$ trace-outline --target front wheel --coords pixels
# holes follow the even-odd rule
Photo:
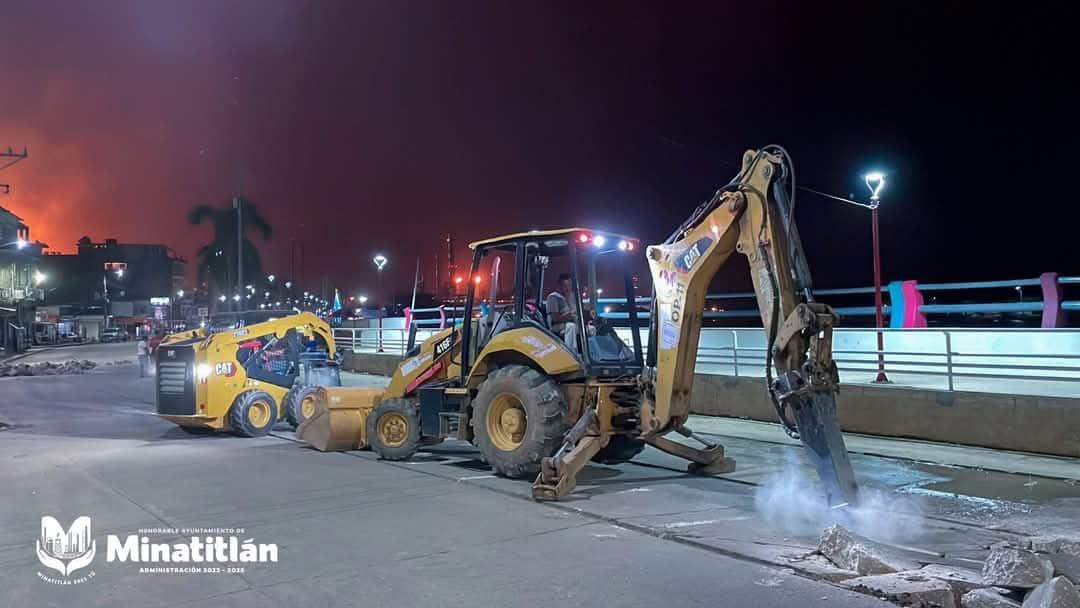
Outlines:
[[[498,369],[491,373],[480,386],[473,404],[472,424],[476,443],[484,458],[497,474],[513,478],[534,477],[539,472],[542,459],[551,456],[561,444],[568,427],[568,408],[562,393],[553,379],[535,369],[521,365],[510,365]]]
[[[368,417],[366,423],[367,440],[372,449],[381,459],[394,461],[407,460],[415,453],[420,444],[419,415],[417,405],[411,400],[395,398],[382,401]]]
[[[278,419],[278,411],[276,402],[270,394],[259,390],[250,390],[242,393],[237,397],[229,411],[229,418],[230,426],[235,433],[247,437],[253,437],[267,435],[276,423]]]

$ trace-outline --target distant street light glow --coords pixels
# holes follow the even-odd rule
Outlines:
[[[34,271],[34,281],[35,285],[40,285],[45,282],[47,276],[39,271]]]
[[[606,238],[602,235],[595,235],[593,238],[593,242],[594,246],[599,247],[603,247],[606,242]]]
[[[378,271],[381,271],[388,261],[387,257],[381,254],[377,254],[377,255],[373,257],[373,262],[376,266]]]
[[[177,291],[177,297],[182,298],[184,297],[184,289],[183,291],[182,289]]]

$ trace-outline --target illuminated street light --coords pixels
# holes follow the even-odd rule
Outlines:
[[[24,239],[19,238],[16,242],[16,247],[17,249],[21,249],[25,248],[28,244],[28,242]]]
[[[184,289],[183,291],[182,289],[177,291],[177,297],[182,298],[184,297]]]
[[[237,294],[233,296],[233,300],[238,302],[239,300],[240,302],[240,296],[241,295]]]
[[[864,175],[864,180],[871,193],[871,202],[877,202],[880,198],[880,193],[886,182],[886,177],[884,173],[880,172],[871,172]]]
[[[267,278],[268,282],[272,283],[274,282],[276,277],[275,276],[274,274],[269,274]]]
[[[870,204],[872,219],[873,262],[875,303],[875,325],[877,330],[878,372],[875,379],[875,383],[889,383],[885,372],[884,353],[883,314],[883,304],[881,286],[880,250],[879,231],[879,216],[880,194],[886,182],[886,175],[881,172],[871,172],[864,175],[864,180],[871,194]]]
[[[376,254],[372,260],[377,269],[377,292],[376,296],[378,303],[378,345],[377,352],[383,352],[383,346],[382,342],[383,336],[383,323],[384,309],[382,297],[383,297],[381,284],[382,282],[382,273],[383,269],[388,262],[388,258],[382,254]]]
[[[223,294],[218,297],[218,299],[219,301],[224,302],[226,301],[226,296]]]
[[[474,282],[477,286],[478,285],[480,284],[482,279],[480,279],[482,278],[478,275],[474,277]]]
[[[37,270],[34,273],[34,281],[35,285],[40,285],[46,281],[46,275]]]
[[[365,295],[361,295],[357,297],[357,298],[361,305],[365,305],[369,298]]]
[[[291,289],[292,285],[292,283],[291,281],[287,281],[285,282],[285,286],[287,289]]]
[[[122,278],[124,275],[124,268],[120,268],[115,271],[115,273],[118,278]]]

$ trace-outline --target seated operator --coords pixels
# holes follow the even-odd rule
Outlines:
[[[571,349],[577,350],[578,322],[577,299],[574,295],[571,276],[567,273],[561,273],[558,278],[558,288],[547,296],[546,303],[550,329],[555,335],[560,336]]]

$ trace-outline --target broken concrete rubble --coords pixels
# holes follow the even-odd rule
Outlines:
[[[952,588],[945,581],[913,572],[896,573],[861,577],[841,582],[841,586],[860,592],[869,594],[906,607],[919,608],[953,608],[957,606]]]
[[[1058,576],[1040,585],[1030,592],[1023,603],[1023,608],[1080,608],[1080,593],[1066,577]]]
[[[976,589],[987,587],[980,573],[969,569],[939,564],[930,564],[917,571],[920,574],[942,580],[949,584],[953,590],[956,602],[959,606],[964,595]]]
[[[851,533],[840,525],[832,525],[823,532],[817,550],[834,564],[842,569],[854,571],[862,576],[893,573],[901,571],[918,569],[921,564],[897,555],[895,551],[863,537]]]
[[[1033,588],[1050,579],[1054,573],[1054,565],[1043,556],[1015,547],[1000,544],[992,547],[982,569],[982,578],[989,585],[998,585],[1006,587]]]
[[[973,590],[963,595],[961,602],[961,608],[1022,608],[1020,603],[994,591],[994,590],[987,588]]]
[[[98,365],[94,362],[89,360],[80,361],[75,359],[59,363],[47,361],[33,364],[22,363],[10,364],[0,364],[0,377],[23,376],[41,376],[54,375],[83,374],[93,369]]]
[[[1036,537],[1025,540],[1024,547],[1040,554],[1045,554],[1054,566],[1055,574],[1067,577],[1074,584],[1080,584],[1080,539],[1059,537]]]

